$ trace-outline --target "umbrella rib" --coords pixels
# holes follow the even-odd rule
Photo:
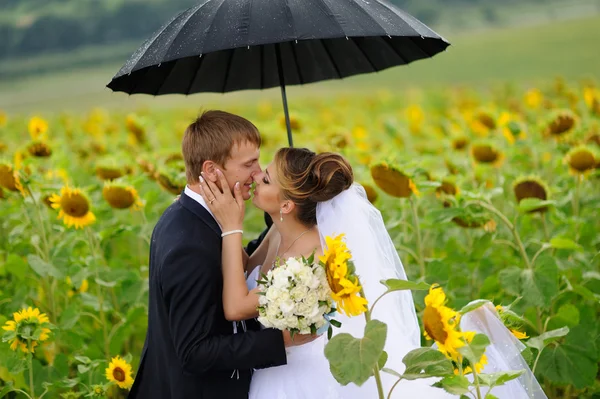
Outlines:
[[[409,37],[409,38],[415,45],[418,49],[428,57],[432,57],[432,55],[423,48],[416,43],[416,37]],[[420,39],[423,40],[425,39]]]
[[[205,56],[201,56],[200,59],[200,60],[193,77],[191,78],[190,83],[186,91],[185,92],[186,95],[189,95],[195,81],[199,73],[203,63]]]
[[[372,67],[373,71],[377,72],[379,71],[375,66],[367,55],[361,47],[356,41],[355,38],[351,38],[352,43],[357,47],[363,56],[367,61],[371,67]]]
[[[260,81],[259,85],[260,89],[263,89],[264,81],[264,46],[263,45],[259,46],[258,46],[260,50],[260,54],[259,61],[260,59],[259,67]]]
[[[302,76],[301,70],[299,66],[296,49],[294,43],[295,42],[289,42],[292,50],[292,53],[293,55],[296,68],[300,82],[300,84],[304,84],[304,80]]]
[[[390,43],[384,38],[382,36],[382,39],[386,45],[390,47],[394,53],[396,53],[404,63],[404,64],[408,64],[409,63],[405,57]]]
[[[320,39],[319,41],[322,45],[325,51],[337,74],[339,79],[343,79],[342,78],[341,74],[337,66],[326,45],[323,39]]]
[[[172,73],[175,68],[176,64],[180,61],[178,60],[176,60],[176,61],[172,63],[172,65],[171,69],[165,77],[162,82],[159,86],[155,93],[152,95],[156,96],[160,94],[158,94]]]
[[[225,91],[227,84],[227,79],[230,73],[231,66],[233,62],[233,58],[235,50],[236,49],[232,49],[228,51],[230,51],[230,55],[228,60],[227,65],[225,72],[225,76],[222,89],[221,92],[225,93]]]

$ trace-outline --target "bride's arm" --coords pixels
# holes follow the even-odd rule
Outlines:
[[[259,303],[256,291],[248,292],[244,273],[245,265],[245,252],[242,247],[242,234],[238,233],[242,229],[245,210],[245,205],[241,192],[239,182],[235,184],[234,191],[235,199],[232,195],[227,182],[221,171],[216,169],[216,179],[220,181],[220,186],[226,188],[223,192],[211,179],[200,178],[200,193],[211,211],[221,226],[224,234],[222,244],[223,302],[224,316],[231,321],[243,320],[254,317],[258,314],[257,309]]]
[[[245,320],[254,317],[258,315],[257,308],[259,304],[259,297],[256,293],[258,290],[249,291],[246,284],[246,279],[244,275],[244,269],[242,253],[239,249],[242,245],[242,235],[236,233],[223,237],[222,256],[223,290],[223,306],[225,318],[231,321]]]

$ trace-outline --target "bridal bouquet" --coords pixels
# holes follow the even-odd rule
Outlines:
[[[333,306],[332,293],[327,280],[326,270],[318,262],[314,262],[314,256],[307,258],[289,258],[271,270],[258,281],[260,299],[258,308],[259,314],[258,320],[263,326],[303,334],[315,333],[331,323],[330,317],[336,310]]]

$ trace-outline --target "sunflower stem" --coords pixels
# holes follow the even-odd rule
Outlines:
[[[388,394],[387,399],[391,399],[391,396],[393,391],[403,378],[401,376],[394,384],[391,388]]]
[[[576,177],[576,183],[575,192],[573,198],[573,212],[574,216],[578,217],[579,215],[579,199],[580,193],[581,179],[581,175],[578,174]]]
[[[419,264],[421,278],[425,278],[425,266],[423,256],[421,237],[417,208],[412,194],[409,199],[411,206],[412,215],[413,221],[416,237],[417,253],[418,257],[417,260]]]
[[[385,399],[381,378],[378,361],[374,366],[373,371],[378,391],[379,399]],[[367,310],[363,313],[367,324],[371,321],[371,312],[367,306]],[[362,298],[367,299],[365,295],[364,290],[361,285],[360,295]]]
[[[100,318],[103,330],[104,350],[106,358],[109,359],[110,357],[110,348],[109,344],[107,327],[106,318],[103,305],[104,301],[103,295],[99,285],[96,281],[96,293],[98,300]],[[86,228],[89,244],[90,249],[95,258],[99,256],[95,243],[92,230],[90,228]],[[98,269],[96,265],[94,268],[96,280],[100,279],[99,278]]]
[[[475,387],[476,387],[477,399],[483,399],[481,395],[481,390],[475,365],[472,366],[473,379]]]
[[[547,223],[546,216],[545,212],[542,212],[541,215],[542,224],[544,233],[545,240],[548,241],[550,240],[550,237]]]
[[[28,356],[29,382],[30,394],[30,398],[35,399],[34,381],[33,376],[33,361],[32,363],[33,355],[33,351],[32,340],[28,338],[28,347],[29,351]]]
[[[532,265],[528,257],[515,225],[509,221],[507,217],[501,212],[491,204],[481,201],[475,201],[476,204],[486,209],[500,218],[507,226],[513,235],[518,247],[520,253],[528,269],[532,269]]]

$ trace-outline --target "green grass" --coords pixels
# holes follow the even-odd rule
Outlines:
[[[294,97],[309,95],[324,95],[340,91],[362,91],[384,87],[399,90],[409,87],[429,87],[443,85],[476,85],[510,81],[521,84],[535,84],[542,80],[559,75],[571,80],[586,77],[600,78],[600,56],[597,39],[600,35],[600,16],[583,19],[556,22],[551,24],[517,28],[492,30],[447,36],[452,45],[446,52],[428,60],[419,61],[409,65],[374,74],[359,76],[339,81],[324,82],[303,87],[292,87],[289,91],[290,102]],[[30,113],[71,109],[85,109],[95,106],[129,108],[141,106],[168,107],[193,103],[202,106],[234,101],[255,101],[257,92],[242,92],[225,94],[204,94],[187,97],[183,96],[152,97],[144,95],[128,96],[121,93],[113,93],[104,87],[121,65],[115,64],[82,69],[78,69],[4,82],[0,82],[0,108],[10,112]],[[263,98],[279,97],[279,89],[270,89],[259,95]]]

